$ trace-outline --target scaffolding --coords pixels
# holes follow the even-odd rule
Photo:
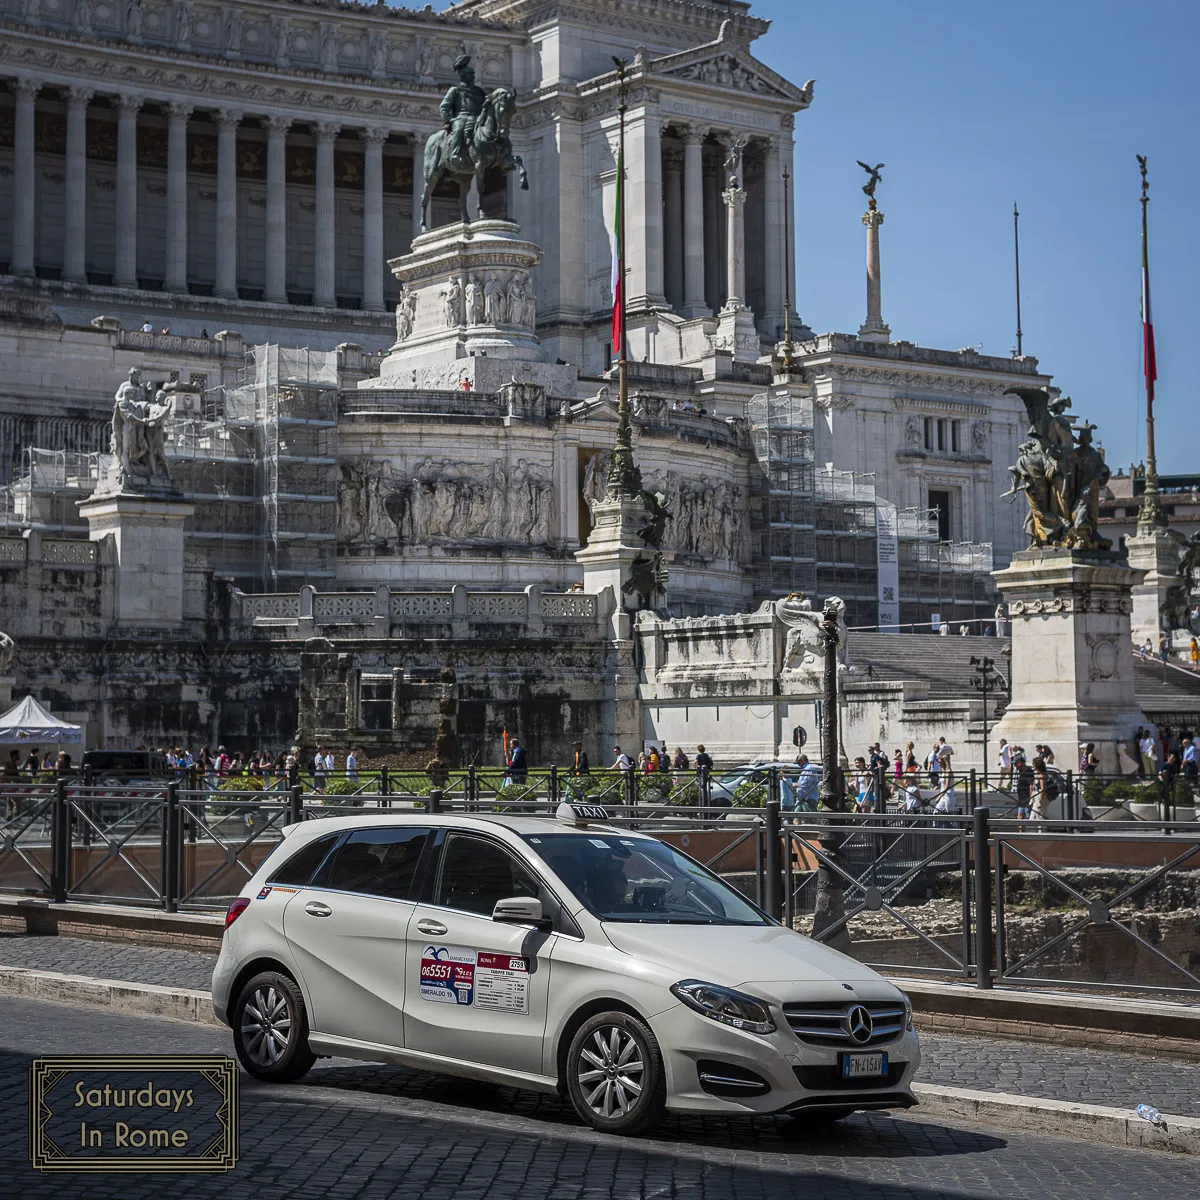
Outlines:
[[[846,603],[846,621],[851,626],[878,623],[878,591],[877,538],[875,475],[838,470],[827,465],[815,473],[815,508],[816,586],[819,597],[838,596]]]
[[[817,591],[814,540],[814,493],[813,422],[811,398],[784,390],[753,396],[747,408],[751,442],[758,469],[754,494],[763,527],[763,539],[756,570],[756,589],[763,597],[776,597],[799,591],[811,596]]]

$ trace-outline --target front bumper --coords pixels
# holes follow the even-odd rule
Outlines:
[[[871,1049],[886,1051],[891,1071],[880,1080],[843,1080],[838,1076],[840,1048],[811,1046],[800,1041],[785,1024],[766,1036],[744,1032],[705,1017],[679,1003],[650,1021],[662,1052],[667,1076],[667,1108],[675,1112],[762,1115],[774,1113],[850,1109],[856,1110],[906,1108],[917,1103],[910,1086],[920,1064],[920,1046],[912,1029]],[[750,1076],[761,1081],[765,1088],[749,1084]]]

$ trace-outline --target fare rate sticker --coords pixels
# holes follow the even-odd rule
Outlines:
[[[217,1172],[232,1170],[238,1158],[238,1075],[235,1060],[224,1056],[60,1056],[35,1059],[30,1067],[30,1156],[34,1167],[43,1171],[102,1172],[138,1171]]]

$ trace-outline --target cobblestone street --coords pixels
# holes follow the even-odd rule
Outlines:
[[[654,1139],[618,1140],[582,1128],[558,1101],[499,1088],[416,1075],[403,1070],[331,1060],[318,1066],[301,1086],[266,1088],[242,1076],[241,1162],[229,1176],[189,1176],[188,1197],[266,1200],[289,1197],[451,1197],[455,1199],[535,1197],[647,1200],[652,1197],[841,1199],[868,1197],[965,1200],[976,1197],[1101,1200],[1195,1194],[1200,1188],[1200,1162],[1194,1159],[983,1129],[968,1130],[922,1119],[919,1109],[902,1118],[861,1115],[819,1134],[785,1118],[755,1121],[671,1120]],[[0,1196],[27,1199],[110,1195],[135,1200],[164,1195],[164,1178],[152,1175],[38,1176],[26,1160],[28,1061],[42,1053],[228,1053],[230,1043],[222,1031],[157,1018],[126,1016],[29,1000],[0,999]]]
[[[1146,1101],[1165,1112],[1200,1117],[1200,1067],[1170,1059],[970,1036],[923,1034],[923,1063],[919,1078],[923,1082],[1128,1108]],[[215,958],[206,954],[62,937],[0,936],[0,964],[98,977],[208,990]]]

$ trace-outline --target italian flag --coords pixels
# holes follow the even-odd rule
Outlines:
[[[1143,210],[1142,249],[1142,277],[1141,310],[1143,330],[1144,371],[1148,403],[1153,403],[1154,395],[1154,384],[1157,377],[1154,336],[1151,309],[1149,269],[1148,260],[1148,239],[1144,207]]]
[[[621,345],[624,331],[621,326],[621,299],[623,284],[623,253],[624,245],[622,224],[623,218],[623,177],[624,173],[623,152],[623,143],[618,151],[615,206],[611,247],[611,272],[610,287],[613,300],[611,339],[613,354],[619,359],[621,355]]]

